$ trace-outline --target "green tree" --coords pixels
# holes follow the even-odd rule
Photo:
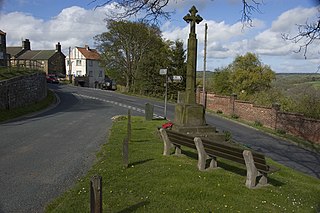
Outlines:
[[[243,56],[237,56],[233,62],[227,67],[219,70],[215,76],[214,81],[215,83],[214,88],[217,93],[227,95],[233,93],[238,94],[239,98],[248,100],[250,98],[256,93],[270,89],[272,80],[275,79],[275,74],[268,65],[263,65],[256,54],[248,53]]]
[[[171,76],[175,75],[180,76],[182,76],[183,80],[182,82],[176,83],[174,82],[170,84],[169,90],[169,94],[172,100],[177,98],[177,92],[185,90],[186,84],[186,51],[183,47],[183,41],[179,40],[176,40],[172,46],[171,44],[171,56],[169,57],[170,61],[169,74]]]
[[[215,70],[213,78],[213,91],[218,94],[223,95],[228,95],[232,94],[232,87],[230,79],[231,75],[231,72],[229,68],[219,68]]]
[[[148,95],[158,97],[162,96],[164,93],[164,88],[163,83],[164,85],[165,80],[163,76],[159,75],[159,70],[162,68],[167,68],[169,65],[168,55],[170,55],[170,42],[164,42],[161,38],[157,38],[159,39],[154,40],[148,54],[144,55],[144,56],[140,62],[138,68],[138,74],[136,79],[135,90],[140,92],[140,94]]]
[[[231,69],[231,74],[230,78],[232,85],[232,89],[233,93],[239,94],[244,100],[248,98],[255,93],[258,92],[270,89],[272,80],[275,79],[275,74],[269,66],[262,64],[257,55],[252,53],[248,53],[243,56],[237,56],[231,65],[229,69]]]
[[[148,24],[140,22],[120,21],[109,20],[107,23],[107,27],[109,31],[96,36],[95,39],[98,48],[102,54],[104,62],[108,70],[114,71],[116,70],[121,73],[124,78],[126,82],[126,90],[131,91],[136,79],[138,74],[137,72],[139,63],[142,59],[150,50],[150,48],[155,40],[161,38],[160,31],[158,27],[148,25]]]

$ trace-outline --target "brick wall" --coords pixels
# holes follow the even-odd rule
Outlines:
[[[29,104],[34,103],[41,100],[47,96],[47,85],[46,80],[45,73],[38,73],[26,76],[22,76],[14,78],[8,80],[0,81],[0,109],[10,109],[25,106]]]
[[[281,112],[276,104],[273,108],[261,106],[257,106],[252,103],[238,100],[236,100],[236,96],[221,96],[207,93],[207,109],[217,112],[218,111],[222,111],[226,115],[236,115],[240,118],[247,121],[254,122],[260,122],[264,126],[274,129],[286,131],[284,132],[297,136],[315,143],[320,144],[320,120],[307,118],[300,114]],[[201,97],[203,96],[201,92],[196,94]],[[202,105],[202,99],[198,99]]]

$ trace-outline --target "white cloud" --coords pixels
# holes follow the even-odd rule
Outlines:
[[[62,47],[65,51],[70,46],[83,46],[86,44],[93,45],[93,37],[103,32],[107,31],[106,24],[104,20],[106,18],[106,14],[110,11],[114,11],[116,8],[114,4],[111,4],[104,7],[100,7],[95,10],[89,10],[76,6],[63,9],[56,17],[54,17],[47,21],[36,18],[27,13],[15,12],[0,15],[1,29],[7,33],[7,46],[16,46],[21,45],[21,40],[26,38],[30,39],[32,49],[54,49],[57,42],[61,42]]]

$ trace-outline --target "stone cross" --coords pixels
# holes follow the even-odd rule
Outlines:
[[[195,23],[199,24],[203,19],[201,16],[195,14],[198,12],[198,11],[194,5],[190,10],[189,9],[190,14],[188,14],[183,18],[188,24],[190,21],[190,34],[195,34]]]
[[[190,23],[190,32],[188,40],[187,61],[187,69],[186,82],[186,86],[185,103],[188,104],[196,104],[196,94],[195,90],[196,84],[196,72],[197,50],[197,42],[195,30],[196,23],[198,24],[203,20],[201,16],[195,14],[198,12],[198,11],[194,5],[189,11],[190,13],[186,15],[183,19],[188,23]]]

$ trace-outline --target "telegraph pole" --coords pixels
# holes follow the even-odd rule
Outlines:
[[[69,82],[72,83],[71,70],[72,70],[71,55],[71,47],[69,47],[69,73],[68,71],[69,77]]]
[[[206,94],[205,90],[206,80],[206,60],[207,50],[206,52],[207,46],[207,32],[208,26],[207,28],[207,23],[205,23],[205,32],[204,49],[204,63],[203,68],[204,66],[203,71],[203,92],[202,90],[203,94],[201,95],[203,95],[202,99],[203,103],[203,105],[206,109]]]

